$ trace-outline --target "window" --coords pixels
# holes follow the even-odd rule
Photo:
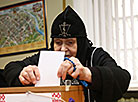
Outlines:
[[[113,55],[118,63],[120,63],[121,66],[129,71],[131,75],[131,82],[130,89],[136,87],[138,87],[137,84],[138,86],[138,8],[137,3],[138,5],[138,0],[112,0],[112,5],[113,29]]]

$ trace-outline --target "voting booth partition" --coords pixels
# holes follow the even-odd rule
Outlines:
[[[83,87],[80,85],[76,86],[75,84],[74,86],[70,86],[68,90],[67,87],[68,86],[55,86],[39,87],[14,87],[4,88],[0,88],[0,102],[84,102],[84,98]]]

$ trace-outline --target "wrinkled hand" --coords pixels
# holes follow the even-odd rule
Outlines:
[[[30,66],[24,67],[24,68],[21,72],[19,76],[19,78],[20,82],[24,85],[28,85],[35,84],[37,83],[35,82],[40,80],[40,74],[37,66],[33,65],[28,65]]]
[[[73,64],[69,61],[67,60],[63,61],[58,70],[57,76],[60,77],[62,77],[63,80],[67,79],[66,78],[67,73],[75,79],[79,76],[79,80],[83,80],[89,82],[91,82],[91,77],[92,75],[90,71],[87,67],[84,67],[77,58],[73,57],[71,57],[70,60],[71,60],[75,63],[76,67],[76,69],[73,73],[74,66],[73,68]]]

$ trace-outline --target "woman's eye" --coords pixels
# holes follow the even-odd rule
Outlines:
[[[73,43],[74,42],[71,41],[67,42],[67,45],[72,45]]]
[[[59,41],[55,42],[57,45],[60,45],[63,44]]]

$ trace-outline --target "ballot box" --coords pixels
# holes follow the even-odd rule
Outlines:
[[[0,88],[0,102],[84,102],[84,98],[83,87],[80,85],[74,85],[69,87],[65,86],[55,86],[39,87],[14,87],[4,88]]]

